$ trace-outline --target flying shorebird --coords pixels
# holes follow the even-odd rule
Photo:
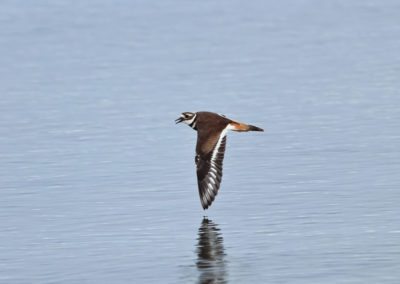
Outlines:
[[[226,143],[226,135],[228,130],[241,132],[254,131],[264,131],[261,128],[231,120],[222,115],[210,112],[183,112],[179,118],[174,121],[177,123],[183,122],[197,131],[197,140],[195,161],[197,170],[198,186],[201,204],[204,210],[210,206],[214,200],[218,192],[220,186],[222,175],[222,169]]]

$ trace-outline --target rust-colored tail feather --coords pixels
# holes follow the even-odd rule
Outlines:
[[[243,123],[233,121],[233,122],[230,123],[231,126],[233,131],[243,132],[252,131],[264,131],[264,130],[258,127],[252,125],[248,125]]]

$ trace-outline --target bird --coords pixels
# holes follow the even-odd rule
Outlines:
[[[198,187],[201,204],[204,210],[208,209],[213,202],[219,190],[222,178],[223,170],[223,162],[227,139],[226,135],[228,130],[240,132],[257,131],[264,131],[262,128],[232,120],[223,115],[211,112],[203,111],[197,112],[183,112],[175,121],[176,124],[183,122],[188,125],[197,132],[197,139],[195,160],[197,175]]]

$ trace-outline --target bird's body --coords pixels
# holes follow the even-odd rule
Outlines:
[[[200,198],[203,209],[207,209],[215,199],[219,189],[222,177],[222,168],[226,144],[226,134],[228,130],[244,132],[251,131],[263,131],[263,129],[250,125],[234,121],[216,113],[208,112],[198,112],[194,113],[188,112],[184,112],[176,121],[175,123],[184,122],[197,131],[197,140],[195,161],[197,170],[197,175]]]

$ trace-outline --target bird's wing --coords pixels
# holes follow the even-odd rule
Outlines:
[[[220,185],[222,177],[222,169],[224,156],[226,145],[226,131],[222,131],[220,135],[213,141],[211,141],[214,145],[211,151],[207,152],[198,151],[195,159],[197,170],[198,185],[201,203],[204,210],[210,206],[218,192]]]

